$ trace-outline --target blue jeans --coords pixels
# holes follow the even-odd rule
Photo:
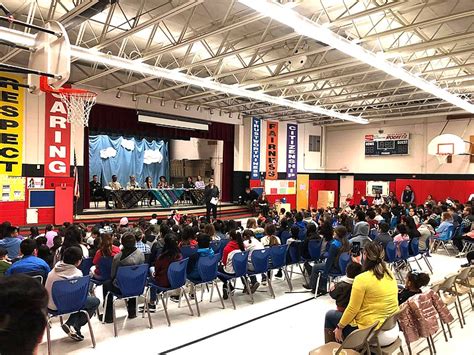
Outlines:
[[[337,310],[328,310],[325,316],[325,319],[324,328],[333,330],[336,329],[337,325],[342,317],[343,313]],[[358,329],[357,327],[353,327],[349,325],[347,325],[343,330],[343,335],[345,339],[349,334]]]
[[[87,323],[87,318],[85,314],[80,312],[70,315],[70,316],[66,323],[70,326],[74,327],[78,332],[81,327]],[[91,318],[95,312],[100,304],[100,300],[96,297],[92,296],[88,296],[85,304],[83,308],[89,315]]]

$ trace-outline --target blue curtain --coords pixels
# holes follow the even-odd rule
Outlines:
[[[145,139],[140,140],[133,138],[115,137],[104,135],[91,135],[89,139],[89,176],[97,175],[104,186],[108,184],[111,180],[112,175],[117,175],[119,181],[124,188],[129,181],[129,175],[135,175],[138,183],[143,187],[146,176],[150,176],[155,187],[160,176],[165,176],[169,182],[169,165],[168,142],[161,140],[157,140],[149,141]],[[158,150],[163,157],[161,162],[156,162],[149,164],[144,163],[145,150]],[[116,152],[115,157],[102,158],[100,152],[108,148],[113,148]],[[134,146],[134,150],[129,150],[122,146],[122,141],[125,139],[133,142]]]

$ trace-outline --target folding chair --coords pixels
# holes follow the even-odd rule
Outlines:
[[[334,342],[330,342],[324,345],[310,351],[308,355],[337,355],[344,351],[346,355],[370,354],[370,348],[368,342],[369,337],[372,335],[378,323],[378,321],[368,328],[356,330],[348,335],[341,344]]]
[[[269,274],[268,278],[271,282],[272,275],[272,271],[280,269],[283,271],[285,278],[289,287],[290,293],[293,289],[286,266],[286,256],[288,248],[288,245],[277,245],[279,246],[274,246],[270,248],[270,254],[271,256],[270,261]]]
[[[448,229],[437,238],[434,239],[434,243],[433,248],[436,252],[440,245],[445,251],[446,251],[447,255],[451,255],[447,247],[450,246],[454,249],[454,247],[452,244],[452,239],[456,231],[454,226],[452,225],[448,227]]]
[[[249,295],[251,295],[250,286],[248,280],[245,276],[248,270],[248,250],[243,252],[239,252],[234,254],[232,258],[232,263],[234,270],[234,274],[230,274],[218,272],[219,278],[227,280],[227,289],[229,297],[231,300],[234,310],[236,309],[235,300],[234,302],[233,293],[231,290],[230,283],[234,280],[234,290],[236,285],[236,281],[238,278],[242,278],[244,286],[247,291]],[[253,297],[251,297],[251,303],[253,303]]]
[[[86,315],[93,348],[95,348],[96,344],[92,326],[88,312],[84,308],[88,296],[90,277],[88,276],[84,276],[78,278],[55,281],[52,286],[52,295],[53,301],[57,308],[56,312],[48,309],[48,321],[54,317],[60,317],[61,323],[62,325],[62,317],[81,312]],[[48,324],[46,328],[47,332],[47,337],[48,355],[52,354],[52,349],[50,330],[50,325]]]
[[[401,338],[399,336],[392,344],[385,346],[381,346],[378,337],[381,331],[388,331],[392,329],[397,326],[398,319],[401,311],[397,311],[397,312],[393,314],[385,320],[381,327],[374,332],[371,338],[369,343],[370,347],[370,350],[378,355],[389,355],[400,350],[401,354],[404,355]]]
[[[197,286],[201,285],[201,301],[202,301],[204,290],[203,285],[211,284],[211,302],[212,300],[212,293],[215,285],[223,309],[225,309],[224,302],[217,284],[217,272],[218,264],[221,258],[221,254],[216,254],[212,256],[206,256],[200,257],[197,264],[198,270],[200,276],[200,280],[194,280],[187,278],[190,282],[192,291],[194,294],[194,298],[197,310],[198,317],[200,317],[200,311],[197,296]]]
[[[168,325],[169,326],[171,325],[167,307],[167,302],[165,302],[165,298],[169,291],[180,290],[179,301],[181,301],[182,294],[184,295],[189,309],[192,317],[194,313],[189,301],[188,296],[184,287],[186,283],[186,270],[189,259],[188,258],[173,262],[169,265],[167,273],[170,284],[170,288],[159,287],[151,278],[148,283],[148,288],[146,294],[149,295],[150,289],[156,289],[156,290],[160,297],[164,310]],[[147,298],[145,301],[148,305],[149,301],[149,297],[145,297]]]
[[[462,268],[457,275],[454,286],[455,286],[455,291],[458,297],[459,306],[464,320],[465,325],[464,312],[462,306],[462,301],[461,296],[467,295],[470,301],[471,309],[474,309],[473,296],[472,287],[469,281],[469,274],[473,271],[474,267],[470,267]]]
[[[456,280],[459,275],[455,274],[447,277],[441,282],[436,285],[437,292],[444,304],[448,307],[453,305],[455,306],[450,309],[455,308],[461,327],[462,329],[464,325],[462,309],[459,311],[458,305],[458,301],[459,301],[456,289]],[[448,329],[451,336],[450,325],[448,323]]]
[[[109,291],[106,296],[104,304],[107,304],[109,297],[113,297],[112,308],[114,331],[114,336],[118,337],[118,331],[116,318],[115,303],[118,300],[128,300],[134,298],[136,299],[144,293],[148,272],[148,264],[140,264],[142,265],[125,266],[119,267],[117,271],[116,280],[121,293],[117,293]],[[147,313],[149,322],[150,330],[152,327],[151,317],[148,306],[148,302],[145,301],[144,309]],[[106,318],[106,307],[103,316],[103,323]]]

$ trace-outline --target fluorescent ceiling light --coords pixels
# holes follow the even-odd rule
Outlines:
[[[149,123],[157,125],[182,129],[198,130],[202,130],[207,131],[209,130],[208,124],[185,121],[158,117],[141,114],[138,114],[138,121],[140,122]]]
[[[385,60],[379,55],[365,49],[354,41],[350,41],[336,34],[326,27],[318,24],[303,16],[287,6],[283,6],[275,3],[264,0],[238,0],[242,3],[258,12],[292,28],[297,33],[312,39],[323,42],[332,47],[344,53],[410,84],[469,112],[474,114],[474,105],[420,77],[414,75],[397,65]]]
[[[94,49],[89,49],[76,46],[71,46],[71,56],[76,57],[82,60],[94,63],[99,63],[108,66],[148,75],[173,81],[188,84],[210,90],[261,101],[302,111],[336,118],[361,124],[366,124],[370,121],[358,116],[354,116],[318,106],[303,103],[265,94],[261,92],[245,89],[238,85],[233,85],[223,84],[212,80],[212,78],[202,78],[185,74],[177,70],[172,70],[158,67],[140,62],[140,59],[132,60],[106,54]],[[0,33],[3,39],[12,41],[13,37],[16,43],[26,45],[30,47],[34,45],[34,37],[33,35],[0,27]]]

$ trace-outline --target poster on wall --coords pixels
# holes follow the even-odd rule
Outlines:
[[[381,181],[367,181],[366,186],[366,196],[370,196],[372,197],[376,195],[377,194],[379,194],[383,196],[388,196],[389,192],[389,182]]]
[[[267,195],[289,195],[296,194],[296,181],[292,180],[265,180],[265,191]]]
[[[267,121],[267,128],[266,151],[266,179],[271,180],[276,180],[278,177],[278,122]]]
[[[1,198],[1,202],[6,202],[25,201],[25,178],[21,177],[12,177],[5,175],[0,175],[0,184]]]
[[[298,128],[297,124],[288,124],[287,127],[287,179],[295,180],[297,177],[297,155],[298,133]]]
[[[256,117],[252,117],[251,141],[251,179],[260,179],[260,155],[261,133],[261,119]]]
[[[27,185],[28,189],[44,189],[45,185],[44,187],[45,180],[44,177],[28,177],[27,180]]]
[[[22,172],[23,127],[24,117],[24,88],[20,88],[17,84],[23,84],[23,78],[20,76],[1,72],[0,77],[1,82],[0,86],[2,94],[0,96],[0,130],[2,134],[0,142],[0,175],[15,176],[21,176]]]
[[[70,177],[70,150],[71,130],[70,123],[67,122],[67,116],[68,112],[66,107],[57,94],[46,93],[45,98],[45,176],[50,177]]]

